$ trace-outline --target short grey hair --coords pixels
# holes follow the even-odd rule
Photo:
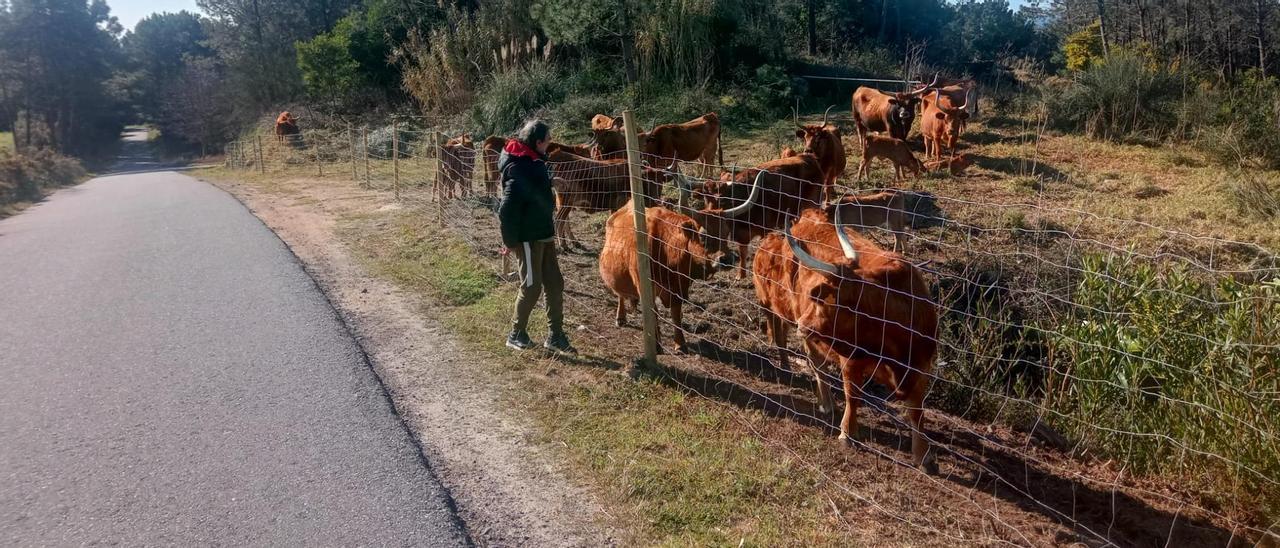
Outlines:
[[[550,134],[550,126],[545,122],[539,119],[535,119],[527,122],[516,134],[517,139],[532,148],[536,147],[537,143],[546,140]]]

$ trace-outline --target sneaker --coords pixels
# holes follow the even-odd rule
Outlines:
[[[552,351],[561,353],[576,354],[576,349],[572,347],[567,336],[563,332],[550,335],[544,344],[545,348]]]
[[[512,331],[508,336],[506,340],[506,346],[516,350],[526,350],[535,346],[525,331]]]

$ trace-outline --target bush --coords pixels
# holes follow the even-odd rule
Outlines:
[[[1256,509],[1265,524],[1280,516],[1280,494],[1266,478],[1280,477],[1280,455],[1273,444],[1280,431],[1280,400],[1270,396],[1280,392],[1278,339],[1280,335],[1280,279],[1249,286],[1230,279],[1212,280],[1181,266],[1160,269],[1112,257],[1091,257],[1083,261],[1081,277],[1072,295],[1072,311],[1054,329],[1061,373],[1066,375],[1050,398],[1060,417],[1057,426],[1103,456],[1118,458],[1138,473],[1155,473],[1172,477],[1191,478],[1212,497]]]
[[[1093,138],[1116,140],[1134,136],[1162,137],[1172,132],[1177,122],[1178,103],[1182,96],[1181,82],[1177,75],[1167,67],[1152,63],[1137,53],[1119,50],[1104,62],[1096,63],[1077,73],[1056,98],[1052,93],[1045,95],[1053,106],[1050,110],[1055,125],[1071,130],[1084,131]]]
[[[0,205],[21,201],[31,201],[39,199],[45,189],[74,184],[84,179],[88,175],[81,164],[75,159],[61,155],[47,149],[38,149],[27,154],[19,155],[0,149]]]
[[[1266,169],[1280,169],[1280,80],[1262,75],[1252,69],[1239,83],[1219,93],[1215,118],[1218,126],[1214,131],[1208,132],[1202,140],[1203,147],[1220,162],[1234,166],[1248,166]]]
[[[1265,179],[1259,174],[1246,174],[1240,179],[1228,183],[1227,192],[1231,201],[1241,215],[1253,217],[1264,220],[1280,219],[1280,184]]]
[[[471,125],[485,135],[511,131],[540,109],[550,108],[564,99],[568,87],[558,72],[548,64],[536,62],[525,68],[495,73],[478,96],[468,115]]]

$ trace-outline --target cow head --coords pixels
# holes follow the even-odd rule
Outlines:
[[[798,113],[793,109],[793,119],[797,128],[795,132],[796,137],[802,140],[804,144],[803,152],[813,154],[819,158],[829,158],[833,156],[837,147],[843,147],[839,128],[832,123],[828,122],[828,116],[832,106],[824,112],[823,122],[819,125],[801,125],[798,119]],[[789,157],[784,150],[783,157]],[[795,155],[793,150],[791,155]]]
[[[728,265],[736,262],[737,256],[731,251],[730,246],[734,241],[734,234],[740,224],[759,201],[762,188],[762,180],[769,173],[761,169],[756,174],[748,195],[742,203],[726,209],[717,208],[711,202],[702,210],[687,213],[703,228],[703,244],[710,252],[721,252],[731,257],[724,258]],[[733,188],[730,184],[726,189]]]
[[[895,138],[905,139],[914,120],[917,107],[921,103],[921,98],[926,92],[935,88],[940,76],[936,74],[933,80],[930,84],[913,91],[893,93],[888,100],[889,106],[890,124],[898,130],[891,132]]]
[[[783,233],[790,248],[799,263],[808,269],[828,275],[841,276],[841,266],[822,261],[811,255],[801,246],[792,234],[791,227],[792,223],[789,219],[785,226]],[[855,266],[858,262],[858,254],[846,232],[846,226],[841,223],[838,217],[833,224],[839,244],[846,259]]]

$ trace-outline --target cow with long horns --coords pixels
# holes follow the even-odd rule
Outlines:
[[[861,144],[865,143],[868,132],[878,132],[887,133],[892,137],[905,140],[908,136],[916,114],[916,106],[921,102],[921,96],[936,85],[938,78],[936,74],[933,82],[915,91],[892,93],[886,93],[870,87],[858,87],[852,97],[852,116],[855,123]]]
[[[716,184],[717,195],[709,195],[708,204],[701,210],[688,213],[704,229],[708,237],[708,246],[714,250],[721,250],[725,244],[738,244],[739,260],[738,279],[746,278],[746,260],[749,243],[754,239],[781,228],[788,219],[797,217],[805,208],[820,207],[824,176],[816,157],[808,153],[770,161],[736,173],[729,184]],[[677,176],[683,194],[693,190],[685,177]]]
[[[846,168],[847,162],[840,129],[835,124],[828,121],[828,116],[833,106],[824,111],[822,123],[818,125],[802,125],[799,121],[797,112],[793,108],[793,119],[797,128],[795,134],[804,144],[803,152],[813,154],[817,159],[824,174],[823,189],[823,201],[827,200],[833,187]]]
[[[957,139],[962,132],[969,117],[968,102],[956,105],[952,96],[942,94],[941,90],[935,90],[933,97],[924,99],[922,114],[921,131],[924,141],[926,159],[940,159],[944,149],[954,156]]]
[[[796,325],[816,381],[820,412],[835,413],[834,400],[821,370],[835,366],[842,380],[845,408],[840,424],[839,439],[846,441],[859,435],[857,412],[865,382],[870,379],[888,388],[894,397],[905,402],[912,435],[912,464],[936,473],[936,462],[928,455],[928,444],[923,435],[923,404],[937,350],[938,311],[922,273],[901,255],[882,249],[865,237],[849,234],[843,223],[832,223],[821,210],[809,210],[797,223],[788,223],[782,234],[773,233],[764,239],[754,261],[754,285],[759,302],[767,311],[767,334],[785,362],[787,334],[791,324]]]

